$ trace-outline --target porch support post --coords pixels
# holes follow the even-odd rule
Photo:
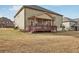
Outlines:
[[[34,27],[36,24],[36,17],[34,17]]]
[[[34,22],[33,21],[32,32],[36,31],[35,30],[36,24],[36,18],[35,15],[33,20]]]
[[[53,24],[53,22],[51,18],[51,27]]]
[[[54,30],[54,21],[55,20],[51,19],[51,32],[55,31]]]

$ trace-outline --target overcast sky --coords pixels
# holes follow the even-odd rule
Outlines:
[[[40,5],[40,6],[50,10],[53,11],[54,11],[63,15],[67,17],[69,17],[73,19],[75,18],[79,18],[79,5]],[[10,18],[12,21],[14,16],[15,15],[17,10],[22,6],[18,5],[0,5],[0,17],[2,17],[2,16]]]

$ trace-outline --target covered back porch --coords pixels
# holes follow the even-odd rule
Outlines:
[[[57,26],[54,25],[54,23],[55,17],[50,18],[52,17],[47,18],[41,17],[33,16],[29,18],[28,17],[29,22],[28,31],[31,32],[46,31],[55,32],[57,31]]]

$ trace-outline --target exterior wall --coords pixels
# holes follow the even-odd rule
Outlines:
[[[77,25],[76,22],[70,22],[70,27],[71,29],[69,30],[76,30],[75,25]],[[75,27],[72,27],[73,26]]]
[[[15,18],[15,27],[19,27],[18,28],[23,30],[24,28],[24,9],[22,9],[22,10]]]
[[[28,18],[32,16],[36,16],[44,13],[41,11],[36,10],[32,9],[26,8],[26,30],[28,30],[29,21]],[[45,18],[49,19],[49,16],[45,15],[41,15],[43,16],[38,16],[42,18],[42,17]]]
[[[31,9],[27,8],[26,9],[26,17],[27,23],[26,21],[27,25],[26,23],[27,27],[29,22],[28,21],[28,17],[35,16],[33,15],[43,14],[43,12],[41,11]],[[61,28],[60,27],[62,23],[63,19],[63,17],[58,15],[51,14],[54,18],[55,16],[55,20],[54,23],[57,27],[58,32]],[[44,18],[49,18],[49,16],[43,15],[40,16]],[[27,29],[27,28],[26,27],[26,29]]]
[[[67,31],[70,30],[70,22],[64,22],[63,24],[65,27],[66,32]]]
[[[79,32],[79,20],[77,20],[77,29]]]
[[[54,25],[58,26],[57,27],[57,31],[61,31],[62,30],[61,26],[63,21],[63,16],[56,15],[50,14],[54,17],[55,17]]]
[[[70,26],[75,25],[77,24],[74,22],[70,22]]]
[[[72,28],[73,25],[77,25],[76,24],[75,22],[64,22],[63,25],[65,26],[65,30],[74,30],[76,28]]]
[[[56,15],[55,24],[57,26],[57,30],[60,31],[62,30],[61,26],[63,21],[63,16],[60,16]]]
[[[77,20],[77,24],[79,25],[79,20]]]

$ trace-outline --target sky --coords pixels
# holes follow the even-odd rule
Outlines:
[[[17,10],[19,10],[21,6],[19,5],[0,5],[0,17],[6,17],[12,20],[14,20],[14,15],[16,14]]]
[[[53,5],[49,6],[51,5],[45,6],[45,5],[41,7],[44,7],[52,11],[54,11],[65,16],[66,17],[68,17],[72,19],[79,18],[79,5]]]
[[[47,9],[55,12],[65,16],[66,17],[73,18],[71,19],[79,18],[79,5],[38,5]],[[14,15],[16,14],[17,10],[19,10],[21,6],[19,5],[0,5],[0,17],[6,17],[12,20],[14,20]]]

